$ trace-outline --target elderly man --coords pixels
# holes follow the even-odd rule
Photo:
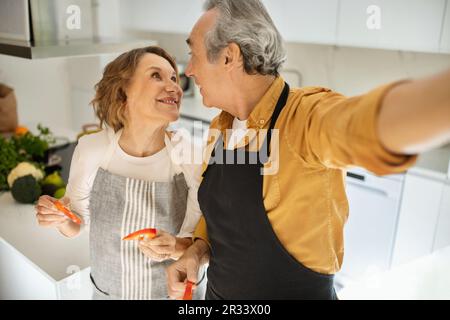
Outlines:
[[[348,98],[323,87],[290,88],[278,74],[285,57],[282,39],[265,8],[259,0],[208,0],[204,12],[194,27],[187,41],[192,54],[186,74],[194,78],[200,89],[205,107],[219,107],[223,112],[212,121],[211,127],[222,134],[211,134],[198,198],[204,217],[197,227],[194,243],[181,258],[168,268],[169,294],[172,298],[181,298],[187,280],[197,282],[199,267],[209,261],[206,299],[336,299],[332,277],[341,267],[343,259],[343,230],[348,214],[348,204],[344,186],[345,170],[348,166],[361,166],[379,175],[403,172],[413,164],[417,154],[448,141],[450,134],[450,71],[427,79],[402,81],[381,86],[364,95]],[[247,160],[256,155],[257,161],[241,163],[229,161],[241,151]],[[231,138],[237,128],[254,132],[236,140]],[[268,158],[260,150],[265,144],[270,146]],[[262,140],[258,132],[268,132]],[[219,154],[224,161],[216,161]],[[275,170],[268,169],[275,163]]]

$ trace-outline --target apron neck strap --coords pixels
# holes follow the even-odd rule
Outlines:
[[[171,141],[171,133],[167,131],[166,131],[164,139],[165,144],[168,155],[170,159],[171,172],[175,174],[175,172],[182,172],[182,169],[180,165],[174,161],[173,156],[174,148]]]
[[[266,138],[267,147],[269,148],[270,146],[272,134],[272,130],[273,130],[280,113],[286,104],[288,97],[290,89],[289,85],[285,82],[284,87],[280,96],[278,100],[272,115],[270,124]],[[214,156],[216,151],[217,146],[222,146],[223,149],[223,139],[222,135],[221,135],[212,151],[211,155]],[[269,150],[269,155],[270,153],[270,148]]]
[[[115,133],[110,135],[110,142],[107,149],[105,154],[100,164],[100,165],[104,170],[108,170],[109,164],[114,153],[118,145],[118,142],[122,134],[123,130],[122,128]],[[171,157],[171,153],[173,149],[170,139],[169,133],[167,132],[166,131],[164,138],[165,145],[171,161],[170,162],[171,168],[172,166],[171,172],[173,172],[173,167],[174,167],[179,171],[181,171],[181,167],[173,163],[173,161]]]
[[[109,164],[118,144],[118,142],[122,134],[123,130],[122,128],[115,133],[110,135],[110,142],[107,149],[105,154],[101,162],[100,167],[104,169],[104,170],[108,170]]]
[[[267,136],[267,146],[270,146],[272,134],[272,130],[273,130],[280,113],[286,104],[290,89],[289,85],[285,82],[285,84],[282,92],[278,100],[271,118],[271,120]]]

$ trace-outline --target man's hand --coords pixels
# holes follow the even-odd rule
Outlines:
[[[168,267],[166,271],[168,280],[168,293],[170,298],[179,300],[182,299],[186,285],[188,280],[194,283],[198,283],[198,273],[200,266],[206,263],[209,257],[209,245],[204,241],[199,239],[195,241],[193,245],[189,247],[181,258]],[[192,289],[196,289],[194,285]]]

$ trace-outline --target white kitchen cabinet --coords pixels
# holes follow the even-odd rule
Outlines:
[[[189,34],[197,19],[202,15],[203,0],[169,0],[121,0],[120,6],[122,27],[128,31],[150,31],[174,33],[180,33]]]
[[[433,251],[435,251],[450,245],[450,180],[445,185],[443,190],[440,208],[439,215],[437,223],[435,236],[433,248]]]
[[[393,258],[393,265],[397,265],[409,262],[414,259],[432,253],[436,227],[438,221],[441,203],[444,187],[444,181],[425,175],[408,172],[406,176],[403,193]]]
[[[340,286],[344,286],[349,282],[375,272],[383,271],[390,268],[392,252],[394,244],[403,182],[403,175],[395,175],[383,177],[376,176],[362,169],[352,169],[347,173],[346,186],[346,191],[349,203],[349,217],[344,229],[344,258],[342,268],[336,277],[336,283]]]
[[[340,0],[340,7],[338,21],[338,25],[337,44],[339,45],[411,51],[432,52],[439,52],[439,44],[442,25],[443,14],[446,0],[394,0]],[[367,22],[373,15],[377,15],[379,11],[380,21],[380,29],[372,29],[368,27]],[[369,6],[376,6],[374,10],[367,13]],[[377,24],[369,24],[374,27]]]
[[[89,239],[87,231],[78,236],[72,239],[65,238],[55,230],[39,227],[36,221],[34,206],[30,205],[19,204],[14,201],[10,192],[0,194],[0,299],[92,299],[92,287],[89,276],[90,271],[89,264]]]
[[[306,0],[262,0],[285,41],[296,42],[300,42],[324,44],[334,44],[336,41],[336,23],[338,7],[338,0],[318,0],[314,1]]]
[[[450,268],[450,247],[446,247],[431,254],[415,259],[410,262],[397,266],[386,272],[371,275],[350,285],[338,292],[339,299],[344,300],[446,300],[450,299],[450,276],[448,271]]]
[[[0,237],[0,300],[66,300],[91,299],[93,293],[89,275],[91,271],[89,267],[80,271],[77,266],[69,267],[65,278],[59,280],[54,278],[31,261],[3,239]]]
[[[446,0],[446,7],[445,16],[442,29],[442,33],[440,47],[440,52],[445,53],[450,53],[450,1]]]

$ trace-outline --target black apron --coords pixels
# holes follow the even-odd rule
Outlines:
[[[221,163],[210,163],[205,171],[198,193],[199,204],[207,224],[207,230],[211,246],[210,261],[207,276],[208,280],[206,298],[211,300],[222,299],[336,299],[333,283],[334,276],[318,273],[304,266],[288,253],[275,234],[267,215],[263,201],[263,176],[260,172],[268,158],[263,159],[263,152],[249,152],[244,149],[246,159],[259,159],[246,164]],[[286,83],[273,113],[265,145],[270,146],[271,132],[282,109],[286,103],[289,92],[289,87]],[[222,151],[224,160],[236,158],[237,150],[226,150],[223,146],[223,138],[220,136],[213,151],[211,160]]]

